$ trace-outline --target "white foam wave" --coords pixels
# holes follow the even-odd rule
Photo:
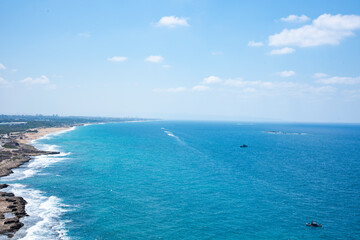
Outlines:
[[[9,175],[1,178],[2,181],[14,181],[21,180],[27,178],[32,177],[38,173],[43,169],[48,167],[55,163],[68,159],[63,157],[66,156],[70,154],[71,153],[60,153],[62,154],[52,155],[42,155],[34,157],[30,162],[26,164],[21,167],[14,169],[12,174]]]
[[[48,155],[42,155],[33,157],[29,162],[19,167],[20,168],[13,169],[13,173],[7,176],[1,178],[2,181],[14,181],[21,180],[27,178],[32,177],[38,173],[44,168],[46,168],[54,164],[55,163],[66,160],[66,156],[70,155],[71,153],[72,152],[63,153],[61,152],[60,154]],[[42,150],[49,151],[59,151],[58,146],[56,145],[43,144],[39,144],[35,146]]]
[[[38,149],[44,151],[59,151],[59,149],[57,145],[45,144],[35,143],[31,144],[36,147]]]
[[[67,235],[67,231],[65,227],[66,221],[60,219],[64,212],[69,211],[69,206],[62,204],[62,200],[55,196],[46,197],[41,191],[27,188],[25,185],[19,184],[10,184],[10,186],[3,190],[14,193],[17,196],[22,196],[27,202],[26,211],[29,216],[25,217],[21,220],[25,225],[16,233],[13,239],[30,240],[45,240],[53,239],[66,240],[70,239]],[[29,162],[18,168],[14,169],[12,174],[1,178],[2,181],[16,181],[31,177],[38,173],[43,169],[57,162],[65,160],[71,152],[51,155],[42,155],[33,157]],[[49,151],[59,151],[59,147],[56,145],[44,144],[37,142],[37,140],[44,139],[48,139],[54,136],[59,135],[74,130],[75,127],[47,135],[30,143],[39,149]]]
[[[14,193],[17,196],[22,196],[27,201],[26,210],[29,216],[25,217],[21,220],[25,225],[15,235],[13,239],[20,240],[46,240],[53,239],[66,240],[70,239],[67,235],[67,230],[65,229],[66,221],[61,220],[61,216],[66,212],[71,210],[70,206],[63,204],[61,199],[55,196],[46,197],[41,191],[28,188],[24,185],[20,184],[12,184],[4,190]]]
[[[32,177],[38,173],[44,168],[46,168],[58,162],[66,160],[65,156],[71,155],[71,152],[64,153],[60,152],[60,154],[46,155],[42,155],[33,157],[29,162],[19,167],[20,168],[13,169],[13,173],[7,176],[1,178],[1,180],[6,181],[14,181],[21,180],[27,178]],[[57,145],[46,144],[38,143],[37,140],[32,142],[32,145],[41,150],[46,151],[60,151]],[[53,133],[57,135],[76,129],[73,126],[72,128],[59,132]]]

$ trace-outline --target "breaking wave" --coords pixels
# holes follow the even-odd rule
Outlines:
[[[44,192],[29,188],[25,185],[17,183],[9,184],[9,186],[4,191],[13,193],[17,196],[23,197],[27,202],[25,209],[28,215],[20,220],[25,224],[15,235],[12,239],[20,240],[48,240],[50,239],[65,240],[71,239],[67,236],[67,232],[65,225],[68,221],[60,219],[64,213],[71,210],[68,205],[63,204],[61,199],[55,196],[46,196]],[[35,156],[27,163],[18,168],[14,169],[12,174],[1,178],[1,181],[11,182],[21,180],[32,177],[53,164],[67,159],[66,156],[70,155],[70,152],[66,153],[59,152],[61,154]],[[56,145],[44,144],[37,141],[50,138],[73,130],[76,128],[74,127],[62,131],[52,133],[31,142],[36,148],[46,151],[59,151],[59,147]]]
[[[44,168],[46,168],[55,163],[66,160],[66,156],[70,155],[71,153],[69,152],[67,153],[63,153],[52,155],[42,155],[33,157],[29,162],[19,167],[20,168],[13,169],[13,173],[7,176],[1,178],[1,180],[6,181],[15,181],[20,180],[31,177],[38,173]],[[41,144],[41,148],[40,149],[48,151],[58,151],[58,146],[54,145]]]
[[[26,211],[29,216],[25,217],[21,220],[25,225],[15,235],[13,239],[20,240],[46,240],[53,239],[66,240],[71,239],[67,236],[67,232],[65,225],[67,221],[60,218],[66,212],[71,210],[69,206],[62,203],[61,199],[55,196],[51,196],[49,197],[45,196],[43,192],[29,188],[25,185],[21,184],[11,184],[5,190],[13,193],[17,196],[23,197],[27,202]]]

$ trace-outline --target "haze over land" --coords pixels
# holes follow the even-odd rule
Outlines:
[[[95,116],[161,118],[170,119],[294,121],[317,122],[360,122],[360,74],[359,70],[360,42],[360,2],[356,0],[339,1],[249,1],[98,1],[0,1],[0,109],[2,114],[49,114]]]

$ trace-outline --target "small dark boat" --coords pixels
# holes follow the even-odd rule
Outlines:
[[[322,227],[322,224],[318,224],[317,222],[313,222],[313,221],[310,223],[306,223],[306,226],[317,227]]]
[[[248,146],[244,144],[239,147],[243,148],[248,147]]]

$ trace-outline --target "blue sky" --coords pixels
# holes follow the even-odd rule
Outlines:
[[[0,111],[5,114],[47,114],[127,117],[131,116],[176,119],[256,121],[348,122],[360,122],[360,7],[360,1],[198,1],[183,0],[151,1],[9,1],[0,1]]]

